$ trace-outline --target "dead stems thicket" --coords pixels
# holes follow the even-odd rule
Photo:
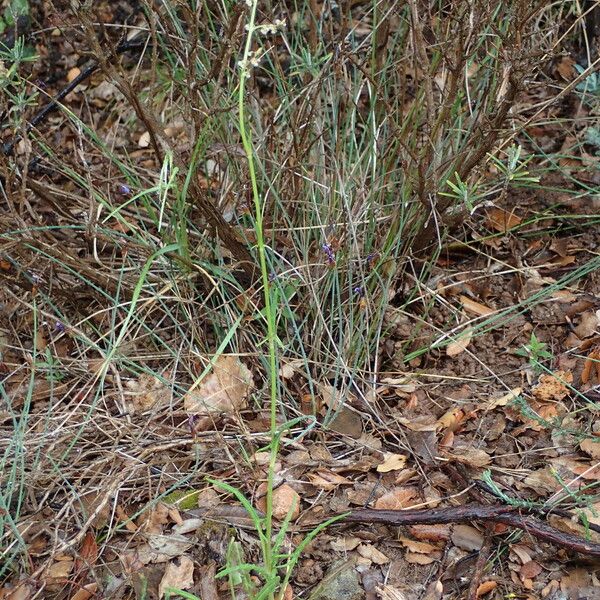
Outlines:
[[[214,444],[214,432],[197,432],[181,408],[181,398],[220,344],[254,362],[257,381],[264,377],[264,315],[262,310],[249,170],[237,121],[237,96],[248,6],[238,1],[146,0],[121,23],[107,23],[95,2],[50,2],[64,50],[80,55],[82,72],[93,63],[85,88],[63,97],[60,110],[38,119],[26,73],[10,84],[27,92],[21,105],[12,107],[1,169],[0,274],[10,337],[0,393],[9,407],[6,428],[20,422],[17,436],[1,436],[5,462],[15,457],[14,468],[3,470],[0,515],[12,553],[3,577],[27,550],[16,526],[24,515],[60,506],[59,517],[42,532],[56,540],[81,539],[93,513],[108,505],[118,490],[124,503],[133,497],[136,511],[197,473],[220,471],[235,485],[245,483],[240,464]],[[539,20],[540,10],[553,10],[540,1],[366,2],[321,3],[261,1],[244,102],[253,147],[274,301],[280,308],[277,325],[279,359],[294,364],[299,374],[290,386],[280,385],[282,409],[288,419],[315,411],[321,383],[378,415],[368,401],[382,365],[384,314],[406,271],[427,273],[450,229],[453,233],[475,207],[449,194],[450,184],[494,186],[486,166],[490,155],[504,157],[501,150],[519,129],[518,96],[550,57],[557,34],[551,19]],[[150,382],[168,401],[151,413],[127,414],[127,399]],[[264,438],[247,436],[235,421],[225,421],[223,439],[264,445]],[[250,409],[258,419],[264,412],[264,387]],[[107,523],[107,540],[128,521],[117,517]],[[120,54],[119,43],[133,38],[137,46]],[[341,403],[331,402],[326,421]],[[50,101],[40,87],[38,103]]]

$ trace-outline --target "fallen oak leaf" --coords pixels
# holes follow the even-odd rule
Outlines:
[[[551,374],[542,374],[539,378],[539,382],[532,390],[533,396],[538,400],[544,402],[555,401],[559,401],[565,398],[570,392],[569,386],[573,381],[573,374],[569,371],[557,371]]]
[[[500,233],[505,233],[519,225],[523,220],[513,212],[509,212],[501,208],[493,207],[487,211],[486,217],[487,215],[486,223],[489,228]]]
[[[600,460],[600,438],[596,439],[589,439],[589,438],[582,441],[580,445],[581,450],[587,454],[592,458],[596,460]]]
[[[385,452],[384,455],[384,461],[376,467],[377,472],[383,473],[403,469],[408,459],[408,456],[403,454],[389,453]]]
[[[404,509],[417,504],[411,501],[418,496],[418,489],[415,487],[401,487],[392,490],[383,495],[375,503],[375,509]]]
[[[505,406],[519,397],[522,392],[522,388],[518,387],[512,389],[506,394],[498,398],[492,399],[485,404],[485,410],[488,411],[493,409],[499,407]]]
[[[184,397],[184,410],[190,414],[205,415],[219,413],[234,413],[240,410],[245,406],[247,397],[254,386],[251,372],[237,357],[228,355],[219,355],[213,365],[212,372],[201,381],[196,390],[192,387]]]
[[[194,563],[188,556],[180,556],[167,564],[165,571],[158,588],[159,594],[159,598],[162,598],[165,594],[171,590],[184,590],[191,587],[194,582],[193,577]]]

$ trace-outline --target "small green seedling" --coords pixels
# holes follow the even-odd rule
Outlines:
[[[539,182],[539,177],[531,175],[527,169],[527,165],[533,157],[522,158],[522,147],[513,143],[506,152],[506,160],[504,161],[491,154],[487,154],[499,172],[505,180],[506,184],[515,185],[525,185]]]
[[[449,179],[445,182],[451,191],[440,192],[440,195],[451,198],[456,201],[462,202],[468,208],[469,214],[473,212],[480,198],[478,191],[478,187],[477,183],[469,184],[461,179],[459,174],[455,171],[454,175],[456,183]]]
[[[541,372],[545,370],[542,364],[541,364],[543,360],[548,360],[553,358],[553,356],[547,349],[547,344],[539,341],[533,331],[531,334],[529,343],[524,345],[521,349],[516,350],[516,354],[529,359],[529,363],[534,372]]]

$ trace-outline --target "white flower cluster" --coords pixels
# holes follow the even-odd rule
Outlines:
[[[238,61],[238,66],[241,71],[245,73],[245,77],[248,78],[250,77],[250,71],[255,67],[259,65],[263,54],[263,50],[259,48],[256,51],[250,52],[247,59]]]
[[[260,25],[256,26],[255,29],[260,35],[275,35],[279,30],[283,31],[286,27],[287,24],[285,19],[277,19],[272,23],[267,23]]]

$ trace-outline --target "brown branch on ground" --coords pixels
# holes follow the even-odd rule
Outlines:
[[[79,85],[83,83],[93,75],[99,69],[99,62],[93,61],[83,70],[66,86],[50,99],[50,102],[41,108],[28,123],[26,127],[26,132],[29,132],[48,117],[51,113],[58,109],[62,100]],[[141,34],[134,39],[120,43],[116,49],[116,54],[122,54],[128,51],[142,49],[147,42],[145,35]],[[11,155],[15,145],[22,137],[16,136],[2,146],[2,153],[6,155]]]
[[[524,515],[519,509],[508,506],[484,506],[477,504],[469,504],[464,506],[425,510],[392,510],[360,509],[352,511],[345,518],[345,522],[370,523],[379,523],[396,526],[403,526],[419,524],[432,524],[469,523],[473,521],[480,521],[504,524],[524,531],[534,537],[583,554],[600,557],[600,543],[591,542],[574,535],[565,533],[534,517]]]

